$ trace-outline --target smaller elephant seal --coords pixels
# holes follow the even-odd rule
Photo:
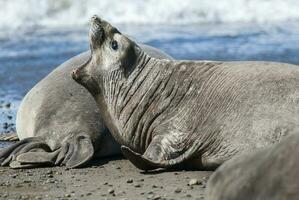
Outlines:
[[[159,168],[179,168],[214,169],[227,160],[240,153],[268,146],[280,140],[284,135],[299,131],[299,70],[298,66],[288,64],[268,62],[230,62],[158,60],[148,55],[134,42],[122,34],[114,27],[107,22],[95,16],[93,17],[89,35],[91,51],[91,59],[73,71],[73,78],[89,90],[95,99],[105,123],[118,143],[122,145],[122,152],[137,168],[144,170],[151,170]]]
[[[299,157],[299,134],[294,134],[287,137],[278,143],[265,149],[252,153],[245,153],[235,157],[228,161],[218,168],[214,174],[210,178],[207,184],[206,195],[206,200],[284,200],[299,200]]]
[[[86,62],[90,57],[90,50],[72,58],[61,65],[30,90],[24,98],[17,113],[16,127],[18,136],[21,141],[14,144],[7,148],[0,151],[0,163],[2,166],[9,165],[13,168],[31,168],[41,166],[65,165],[69,168],[79,167],[85,164],[93,157],[102,158],[100,157],[121,155],[120,147],[115,141],[102,121],[98,108],[93,98],[87,90],[72,79],[71,72],[74,68]],[[173,59],[163,52],[150,46],[145,45],[141,45],[144,51],[156,58],[165,59]]]

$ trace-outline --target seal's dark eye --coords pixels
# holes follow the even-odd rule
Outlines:
[[[111,46],[113,50],[117,50],[118,49],[118,45],[117,41],[113,40],[111,44]]]

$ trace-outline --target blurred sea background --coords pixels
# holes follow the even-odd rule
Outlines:
[[[299,64],[299,0],[293,0],[162,0],[66,0],[0,0],[0,134],[15,131],[15,116],[20,102],[26,93],[40,80],[60,64],[70,58],[89,48],[88,39],[88,25],[90,17],[96,14],[115,25],[122,32],[132,36],[136,41],[151,45],[165,51],[176,59],[235,60],[261,60],[285,62]]]

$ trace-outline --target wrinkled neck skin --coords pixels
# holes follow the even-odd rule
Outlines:
[[[112,72],[107,72],[101,75],[100,80],[99,84],[101,89],[99,93],[92,93],[99,107],[105,123],[108,128],[116,141],[120,144],[127,144],[126,140],[122,137],[124,133],[123,127],[120,123],[119,119],[120,115],[119,111],[125,106],[122,103],[124,99],[117,99],[121,94],[124,95],[121,90],[128,90],[130,85],[137,77],[139,73],[140,73],[147,67],[146,64],[152,59],[141,50],[136,60],[137,60],[135,64],[135,68],[128,77],[126,80],[125,74],[123,70],[116,69],[111,71]]]
[[[161,122],[161,118],[167,119],[168,114],[176,109],[171,109],[178,106],[192,85],[192,78],[187,78],[193,76],[195,67],[185,66],[189,61],[179,61],[161,60],[150,57],[142,52],[139,57],[136,65],[131,73],[126,78],[123,72],[116,70],[102,76],[101,88],[103,92],[97,95],[95,98],[99,106],[106,124],[114,137],[119,144],[128,146],[137,152],[143,153],[151,141],[155,134],[155,129]],[[198,62],[197,65],[198,78],[201,72],[205,72],[214,66],[208,62]],[[182,73],[185,77],[180,77]]]

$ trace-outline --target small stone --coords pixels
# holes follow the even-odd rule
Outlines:
[[[71,197],[71,194],[65,194],[65,197]]]
[[[156,185],[152,185],[152,188],[158,188],[158,186]]]
[[[189,186],[198,185],[199,185],[199,181],[196,179],[191,179],[188,184]]]
[[[11,176],[12,178],[16,178],[17,176],[17,174],[12,174]]]
[[[156,196],[155,196],[151,199],[154,200],[160,200],[161,198],[162,197],[158,195]]]
[[[33,176],[33,173],[30,171],[25,175],[29,176]]]
[[[177,193],[179,193],[183,190],[180,188],[176,188],[174,192]]]
[[[53,183],[56,182],[52,179],[48,179],[47,178],[46,183]]]
[[[133,179],[129,179],[128,178],[127,183],[133,183]]]
[[[91,196],[93,194],[90,192],[85,195],[87,196]]]
[[[134,187],[139,188],[141,187],[141,184],[135,184]]]
[[[111,189],[108,189],[108,193],[110,194],[114,194],[115,190],[113,188],[109,188]]]
[[[23,199],[25,199],[23,200],[30,198],[26,195],[23,195],[18,198]]]

